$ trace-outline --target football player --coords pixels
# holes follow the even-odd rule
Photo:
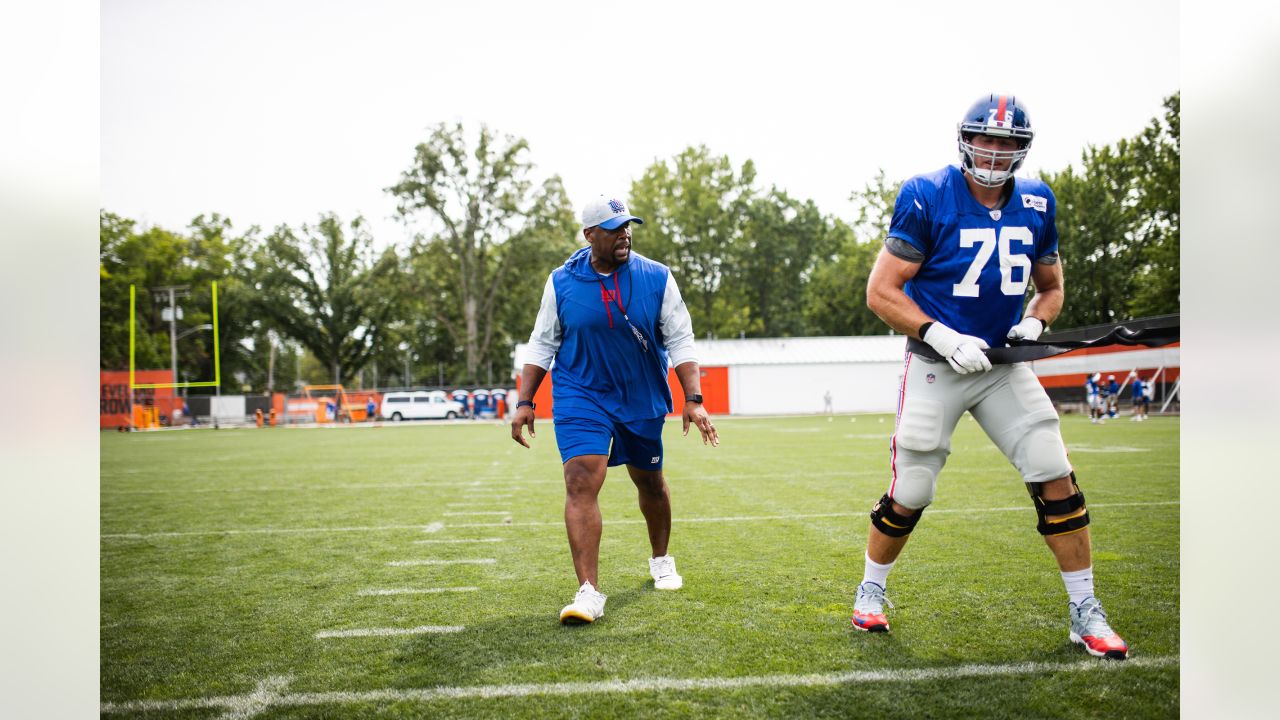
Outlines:
[[[1038,516],[1037,528],[1055,557],[1068,593],[1069,637],[1095,656],[1122,660],[1128,656],[1127,644],[1113,631],[1094,592],[1088,512],[1063,444],[1057,412],[1031,369],[1025,363],[993,366],[982,350],[1010,339],[1037,339],[1060,312],[1064,297],[1053,194],[1045,182],[1015,177],[1035,137],[1025,103],[1015,96],[992,94],[981,98],[964,113],[956,129],[961,163],[908,179],[898,194],[889,232],[867,284],[867,305],[892,328],[908,337],[895,431],[891,441],[891,481],[887,492],[872,506],[863,580],[857,590],[852,621],[857,630],[888,632],[885,589],[889,572],[934,495],[937,480],[951,449],[950,438],[962,413],[969,412],[1022,476]],[[1023,302],[1029,282],[1037,291],[1023,312]]]

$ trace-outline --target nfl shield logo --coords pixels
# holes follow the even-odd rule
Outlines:
[[[926,377],[926,382],[931,384],[935,382],[936,378],[935,374],[929,373]]]

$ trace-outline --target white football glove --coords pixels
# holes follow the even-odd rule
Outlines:
[[[983,339],[973,336],[961,334],[935,320],[930,326],[922,339],[939,353],[958,374],[991,370],[991,363],[982,350],[990,347]]]
[[[1045,328],[1045,324],[1039,319],[1032,316],[1029,316],[1024,318],[1017,324],[1010,328],[1007,335],[1007,339],[1014,340],[1022,339],[1035,341],[1041,335]]]

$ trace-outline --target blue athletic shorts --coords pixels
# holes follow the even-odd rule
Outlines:
[[[661,436],[665,418],[661,417],[627,422],[618,422],[606,417],[586,417],[555,417],[554,426],[557,444],[563,463],[574,457],[585,455],[608,455],[608,466],[629,465],[652,472],[663,467],[663,446]]]

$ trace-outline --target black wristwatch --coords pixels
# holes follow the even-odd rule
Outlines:
[[[699,404],[703,404],[703,396],[700,394],[695,394],[686,396],[686,402],[691,402]]]
[[[517,402],[516,407],[517,409],[526,406],[536,410],[536,406],[534,402],[529,400],[521,400]]]

